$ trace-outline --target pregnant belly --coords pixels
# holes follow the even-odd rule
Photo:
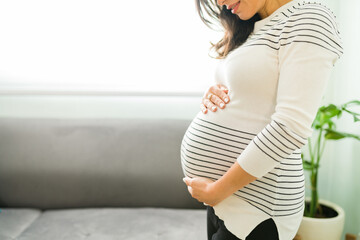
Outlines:
[[[191,123],[186,131],[181,144],[181,162],[184,175],[191,178],[196,177],[204,177],[216,180],[223,176],[227,171],[236,161],[238,157],[245,148],[256,135],[256,134],[227,127],[209,120],[197,116]]]
[[[198,177],[202,177],[209,178],[215,181],[222,177],[232,165],[236,162],[238,157],[256,135],[255,133],[248,132],[243,129],[235,129],[231,127],[218,124],[224,119],[220,119],[220,115],[213,118],[199,114],[193,120],[186,131],[182,140],[181,149],[181,164],[184,175],[191,178]],[[249,203],[269,216],[286,216],[295,214],[301,211],[304,203],[305,189],[301,155],[301,149],[297,149],[291,155],[286,158],[276,167],[262,177],[238,190],[233,195]]]

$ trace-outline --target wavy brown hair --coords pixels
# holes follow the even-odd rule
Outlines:
[[[229,52],[242,45],[253,31],[255,22],[261,19],[258,13],[248,20],[241,20],[238,15],[231,13],[231,10],[226,9],[226,5],[220,6],[217,4],[217,0],[195,0],[197,11],[201,19],[209,28],[214,30],[213,26],[219,23],[223,27],[224,35],[222,39],[214,45],[211,41],[210,44],[212,45],[210,49],[214,48],[217,54],[216,59],[225,58]],[[205,13],[207,16],[206,18]]]

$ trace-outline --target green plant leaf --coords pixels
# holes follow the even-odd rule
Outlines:
[[[325,129],[326,132],[324,136],[327,139],[336,140],[344,138],[353,138],[359,140],[360,140],[360,136],[358,135],[347,133],[337,131],[329,129]]]
[[[336,105],[332,104],[331,104],[327,106],[326,107],[321,109],[321,112],[325,114],[323,115],[326,115],[326,118],[329,119],[333,117],[338,115],[341,110],[342,109],[339,109]]]
[[[356,122],[360,121],[360,117],[359,119],[356,115],[353,115],[354,121],[355,122]]]
[[[336,116],[339,118],[340,115],[341,117],[342,110],[335,105],[334,104],[330,104],[327,106],[323,106],[319,108],[315,118],[312,125],[313,128],[318,130],[319,129],[324,128],[324,127],[327,123],[328,127],[328,128],[332,129],[335,128],[335,124],[331,119]]]
[[[312,124],[312,126],[314,129],[318,129],[321,128],[320,118],[321,114],[321,113],[320,109],[319,109]]]
[[[311,163],[311,162],[307,160],[303,160],[303,166],[304,170],[312,170],[314,168]]]
[[[326,132],[324,136],[327,139],[332,140],[336,140],[341,139],[346,137],[345,135],[341,133],[330,129],[327,129],[325,130]]]
[[[309,137],[309,149],[311,161],[303,159],[303,153],[302,155],[304,171],[305,170],[311,171],[310,175],[311,193],[311,203],[308,210],[306,205],[305,208],[304,215],[307,216],[314,217],[318,203],[318,192],[317,184],[318,174],[318,170],[320,166],[320,162],[324,148],[326,140],[337,140],[345,138],[352,138],[360,140],[360,136],[354,134],[336,131],[335,117],[338,119],[347,113],[353,116],[355,122],[360,122],[360,112],[355,112],[359,110],[350,109],[350,107],[356,106],[360,106],[360,100],[352,100],[338,107],[334,104],[330,104],[326,106],[322,106],[319,108],[311,127],[319,133],[316,140],[312,145]],[[322,147],[320,146],[322,141],[324,139]]]
[[[342,111],[340,111],[337,116],[337,120],[338,118],[339,120],[342,115]]]

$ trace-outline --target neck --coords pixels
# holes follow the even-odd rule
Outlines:
[[[259,16],[260,14],[261,19],[263,19],[267,17],[277,10],[279,8],[285,4],[292,1],[293,0],[265,0],[265,2],[263,6],[258,12]]]

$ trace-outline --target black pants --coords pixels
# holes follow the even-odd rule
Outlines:
[[[225,226],[223,221],[216,216],[212,207],[207,206],[207,228],[208,240],[241,240],[231,233]],[[279,240],[277,228],[273,219],[269,218],[261,223],[247,236],[245,240]]]

